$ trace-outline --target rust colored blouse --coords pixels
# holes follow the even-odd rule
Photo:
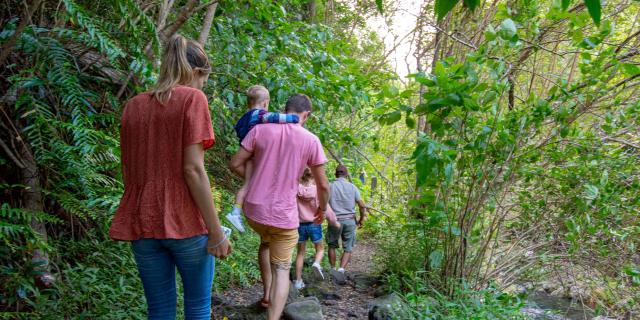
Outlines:
[[[184,86],[179,86],[173,89],[168,102],[164,107],[148,93],[142,93],[129,100],[124,109],[121,121],[121,157],[125,190],[118,209],[110,227],[110,237],[115,240],[135,240],[143,238],[168,239],[181,239],[208,233],[199,210],[190,194],[188,187],[183,177],[183,149],[189,145],[202,143],[205,149],[214,145],[214,134],[206,97],[202,91]]]

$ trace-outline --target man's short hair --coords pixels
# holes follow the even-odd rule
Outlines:
[[[335,176],[337,177],[341,177],[348,176],[348,171],[346,167],[347,166],[342,165],[338,165],[336,168],[335,172]]]
[[[300,113],[308,111],[311,111],[311,100],[307,95],[303,94],[293,94],[287,101],[285,107],[285,113]]]
[[[248,103],[249,107],[253,107],[254,105],[270,99],[269,91],[264,86],[260,85],[254,85],[249,88],[248,89],[246,93],[248,99]]]

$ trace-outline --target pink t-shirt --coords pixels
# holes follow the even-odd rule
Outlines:
[[[252,220],[261,224],[286,229],[296,229],[299,225],[299,221],[296,198],[298,190],[298,182],[306,166],[317,166],[327,162],[321,143],[317,137],[298,124],[262,124],[253,128],[244,139],[241,144],[244,149],[253,154],[253,174],[249,181],[247,194],[243,208],[247,217]]]
[[[310,184],[306,186],[302,184],[299,184],[297,196],[297,201],[299,217],[300,223],[314,222],[316,212],[318,208],[317,193],[317,188],[315,184]],[[326,220],[330,222],[335,224],[337,221],[335,214],[329,205],[327,207],[326,216]]]

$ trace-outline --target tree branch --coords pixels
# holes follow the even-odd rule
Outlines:
[[[204,47],[210,31],[215,14],[216,9],[218,4],[217,0],[216,2],[211,3],[207,8],[200,34],[198,40],[199,43]]]
[[[13,50],[12,50],[15,45],[20,37],[20,36],[30,21],[33,14],[39,7],[43,0],[33,0],[32,6],[24,5],[27,7],[21,20],[20,23],[8,41],[4,43],[0,49],[0,65],[4,65],[5,61]]]
[[[15,155],[11,150],[5,143],[1,138],[0,140],[0,145],[5,152],[9,157],[16,165],[18,167],[21,169],[23,169],[26,167],[25,166]]]
[[[162,29],[161,36],[165,42],[173,36],[180,28],[191,16],[196,10],[196,6],[199,2],[199,0],[188,0],[186,4],[182,9],[174,22],[168,25]]]
[[[640,145],[627,141],[621,139],[610,137],[606,137],[602,139],[606,141],[611,141],[619,143],[635,149],[640,149]]]
[[[380,176],[381,177],[388,182],[388,183],[393,184],[391,180],[390,180],[379,170],[377,168],[367,156],[357,148],[355,147],[352,148],[369,163]]]

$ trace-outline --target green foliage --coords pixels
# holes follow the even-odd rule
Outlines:
[[[142,291],[130,250],[125,244],[108,241],[106,232],[123,191],[120,172],[118,120],[121,107],[127,98],[150,87],[156,76],[161,41],[156,26],[155,5],[129,0],[116,0],[96,3],[80,0],[64,0],[55,12],[42,11],[42,25],[30,25],[21,33],[12,58],[19,62],[6,68],[7,90],[17,99],[7,110],[10,123],[15,126],[33,154],[41,179],[44,213],[28,213],[16,208],[21,205],[19,191],[7,191],[0,196],[9,203],[2,205],[0,276],[6,285],[0,292],[2,310],[11,310],[9,316],[24,315],[29,318],[135,318],[144,315]],[[301,92],[313,97],[314,117],[309,126],[325,143],[344,150],[360,145],[375,135],[360,123],[349,125],[355,117],[363,117],[376,103],[371,93],[395,76],[376,64],[383,43],[374,36],[360,40],[321,24],[310,25],[302,21],[306,6],[297,1],[278,3],[257,0],[250,6],[235,2],[221,3],[205,48],[214,67],[205,91],[209,97],[217,144],[205,159],[214,183],[216,203],[222,213],[231,206],[238,183],[226,169],[229,157],[239,146],[232,125],[246,110],[245,89],[260,82],[271,90],[273,111],[281,108],[290,94]],[[251,285],[259,276],[255,255],[259,240],[253,233],[233,234],[234,254],[217,264],[216,291],[239,285]],[[34,277],[39,271],[29,258],[34,248],[45,249],[55,263],[53,272],[57,279],[55,286],[49,289],[37,288]],[[202,14],[197,13],[179,31],[190,38],[197,38]],[[13,172],[7,183],[18,183],[20,171],[2,154],[0,170]],[[47,243],[41,239],[30,224],[33,220],[44,222],[50,232]],[[17,19],[12,19],[0,32],[0,41],[4,42],[15,32]],[[0,139],[14,143],[14,137],[3,132]],[[382,1],[377,1],[377,8],[382,11]]]
[[[435,2],[434,8],[437,19],[440,20],[448,14],[455,6],[459,1],[460,0],[439,0]]]
[[[438,20],[439,21],[449,13],[455,7],[459,0],[435,0],[434,10],[435,14]],[[600,0],[584,0],[584,3],[588,10],[589,14],[593,20],[595,24],[599,26],[601,21],[602,7]],[[463,0],[463,6],[473,11],[479,4],[480,0]],[[567,10],[572,0],[561,0],[561,6],[563,10]]]
[[[31,318],[55,319],[66,318],[100,318],[107,317],[111,319],[143,319],[146,312],[146,307],[142,285],[139,279],[137,268],[128,243],[104,240],[104,235],[94,233],[79,241],[68,241],[64,244],[56,243],[52,244],[58,249],[55,253],[62,261],[58,266],[62,271],[54,289],[41,291],[28,299],[34,308]]]
[[[417,318],[449,319],[517,318],[521,301],[496,289],[491,280],[512,281],[528,265],[544,270],[556,261],[604,270],[608,302],[627,297],[637,301],[638,266],[631,262],[639,247],[637,130],[640,107],[635,88],[640,70],[632,49],[632,22],[638,12],[613,12],[615,5],[586,0],[570,11],[572,1],[499,1],[493,6],[480,6],[479,0],[463,0],[464,13],[453,10],[460,0],[436,0],[434,10],[442,31],[441,54],[448,54],[426,73],[412,74],[408,85],[402,85],[384,62],[383,42],[374,34],[352,32],[366,24],[366,15],[339,1],[325,13],[326,24],[305,24],[306,2],[261,0],[250,3],[220,2],[206,46],[213,67],[206,89],[216,133],[216,146],[206,155],[207,167],[217,188],[212,191],[222,213],[231,206],[238,183],[226,169],[230,155],[239,148],[232,125],[246,110],[245,89],[256,83],[270,88],[272,110],[281,110],[288,96],[299,91],[313,97],[314,113],[307,127],[319,136],[326,147],[355,173],[367,172],[366,184],[354,179],[372,209],[366,230],[382,238],[380,260],[389,274],[389,284],[412,304]],[[14,316],[33,318],[136,318],[145,314],[141,288],[128,246],[107,240],[106,230],[122,192],[119,158],[118,119],[121,106],[131,95],[148,89],[156,77],[161,40],[156,25],[157,4],[125,0],[102,1],[64,0],[55,13],[43,10],[23,32],[3,73],[7,119],[35,157],[42,187],[43,213],[21,210],[24,187],[19,185],[20,170],[3,151],[0,161],[2,184],[0,219],[0,304]],[[234,255],[217,263],[216,290],[253,283],[259,276],[254,254],[259,241],[254,234],[233,234]],[[38,289],[34,279],[39,267],[30,260],[34,248],[50,253],[59,280],[53,289]],[[203,13],[198,12],[188,19],[179,31],[193,39],[200,31]],[[375,0],[358,9],[373,14],[391,11],[392,3]],[[16,30],[18,19],[10,16],[0,33],[3,45]],[[43,222],[51,234],[46,243],[31,226],[32,221]],[[534,245],[529,256],[501,252],[504,244],[513,244],[514,252]],[[10,146],[23,141],[2,130],[0,137]],[[613,307],[622,313],[638,307],[630,302]]]
[[[448,319],[452,320],[457,319],[529,319],[520,311],[524,306],[524,301],[519,297],[505,293],[492,286],[479,290],[473,290],[465,285],[458,289],[451,295],[444,294],[435,288],[419,274],[388,275],[387,281],[392,291],[400,292],[411,307],[414,319],[433,319],[443,320]]]
[[[413,240],[399,252],[383,246],[390,254],[381,260],[392,274],[419,274],[445,295],[452,297],[467,283],[473,283],[473,289],[483,289],[496,277],[509,283],[528,268],[517,269],[514,265],[549,267],[564,260],[586,269],[585,274],[599,270],[612,270],[610,278],[593,279],[581,274],[584,286],[608,286],[612,295],[637,296],[633,288],[606,283],[634,283],[633,266],[628,266],[638,246],[638,181],[634,171],[638,164],[637,135],[628,133],[637,132],[638,98],[633,88],[625,85],[637,77],[636,62],[629,62],[628,57],[635,55],[618,44],[635,32],[619,21],[599,21],[600,13],[594,16],[595,9],[566,11],[570,2],[523,2],[498,4],[498,12],[485,31],[485,39],[476,43],[477,50],[461,50],[454,43],[449,50],[456,53],[437,62],[429,74],[415,73],[414,100],[396,92],[396,103],[382,106],[377,110],[380,124],[396,126],[402,113],[423,120],[425,124],[411,157],[416,188],[415,198],[409,200],[408,217],[402,223],[397,236],[408,234]],[[550,38],[548,31],[568,33],[572,40],[560,50],[575,51],[574,68],[556,67],[556,51],[540,50]],[[447,20],[458,29],[460,21],[467,21],[466,13]],[[625,310],[638,308],[633,302],[615,307]],[[552,10],[548,15],[539,11],[549,4]],[[597,29],[590,24],[589,15],[593,16]],[[638,10],[628,12],[629,17],[634,17]],[[504,246],[513,245],[505,255]],[[572,60],[557,59],[566,65]],[[494,269],[507,274],[492,274]],[[621,32],[620,24],[628,28]],[[597,256],[597,262],[587,260]]]
[[[10,207],[8,203],[3,203],[0,208],[0,279],[3,283],[3,288],[0,292],[0,301],[11,305],[16,303],[20,300],[38,292],[33,277],[42,273],[37,270],[38,264],[32,262],[28,253],[36,249],[51,251],[51,246],[36,232],[30,226],[32,220],[59,225],[60,219],[43,212],[33,212],[23,209]]]
[[[41,167],[52,169],[44,192],[59,203],[65,211],[82,218],[104,219],[117,205],[123,185],[111,173],[119,169],[117,162],[119,156],[117,130],[112,126],[117,123],[115,114],[98,113],[94,105],[98,102],[100,82],[84,75],[76,65],[73,53],[60,42],[76,39],[73,33],[57,32],[60,38],[49,36],[50,30],[42,28],[30,28],[23,33],[20,43],[26,53],[33,57],[33,68],[29,72],[13,78],[13,89],[21,93],[16,104],[16,112],[28,123],[22,133],[28,138],[36,159]],[[56,99],[49,99],[43,92],[50,92]]]
[[[589,13],[596,25],[600,25],[601,15],[601,2],[598,0],[584,0],[584,2],[587,7]]]
[[[377,0],[376,1],[375,0],[376,6],[380,14],[383,14],[384,13],[383,0]]]
[[[439,22],[443,18],[455,7],[459,0],[436,0],[434,7],[435,14]],[[463,0],[463,7],[464,7],[472,11],[474,11],[479,4],[480,4],[480,0]]]

